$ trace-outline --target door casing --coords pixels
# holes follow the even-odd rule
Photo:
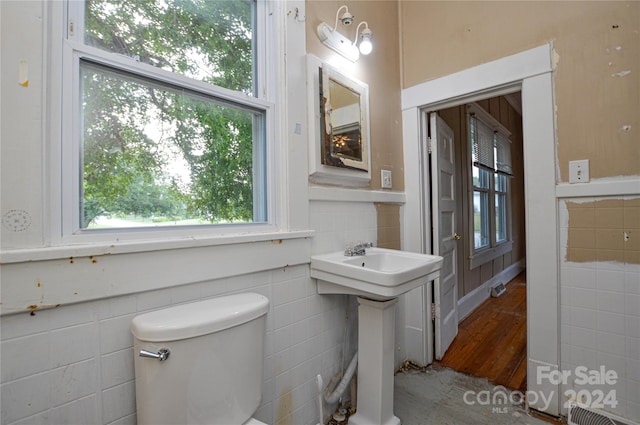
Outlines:
[[[422,111],[431,111],[515,92],[520,90],[522,94],[525,200],[527,292],[527,387],[529,391],[541,392],[552,397],[546,413],[558,416],[560,409],[559,385],[537,378],[539,366],[555,371],[559,370],[559,260],[556,185],[555,117],[553,91],[553,45],[550,43],[402,90],[402,104],[406,201],[402,213],[402,250],[430,253],[426,241],[433,237],[424,220],[431,220],[424,200],[430,189],[425,185],[424,156],[420,141]],[[421,316],[422,344],[416,344],[406,351],[408,357],[428,363],[428,348],[432,337],[430,284],[407,296],[405,302],[405,319],[412,324],[412,335],[416,335],[416,314]],[[530,407],[542,410],[542,405],[530,404]]]

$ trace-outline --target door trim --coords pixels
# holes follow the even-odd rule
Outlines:
[[[528,271],[527,300],[527,326],[528,390],[554,396],[546,412],[555,415],[559,414],[559,386],[537,380],[536,375],[539,366],[549,367],[553,370],[559,369],[559,260],[556,185],[556,168],[555,133],[552,65],[553,47],[551,43],[402,90],[402,102],[406,203],[403,209],[402,249],[421,253],[425,238],[432,238],[422,221],[431,219],[420,205],[429,188],[425,186],[421,171],[420,125],[420,110],[435,110],[468,102],[474,99],[480,99],[522,90],[523,140],[525,184],[526,267]],[[422,304],[423,329],[425,334],[431,322],[430,309]],[[426,352],[407,352],[409,358],[426,359]],[[406,310],[406,316],[417,314]],[[541,406],[530,406],[542,410]]]

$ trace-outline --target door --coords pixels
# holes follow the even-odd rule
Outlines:
[[[457,251],[460,238],[459,230],[455,228],[457,223],[456,210],[457,198],[456,193],[455,156],[454,133],[436,113],[431,113],[429,117],[429,128],[431,152],[430,157],[431,168],[432,220],[433,229],[432,234],[433,254],[443,256],[443,265],[439,277],[434,283],[435,349],[435,358],[440,361],[458,332],[457,292],[458,288],[458,258]]]

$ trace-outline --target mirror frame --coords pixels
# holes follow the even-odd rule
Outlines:
[[[367,186],[371,179],[371,170],[369,112],[369,92],[368,85],[339,71],[327,63],[312,55],[307,55],[308,122],[309,156],[309,174],[312,181],[320,183],[329,183],[356,186]],[[340,158],[341,166],[323,164],[324,146],[325,141],[331,134],[324,125],[324,109],[321,105],[331,104],[327,94],[319,92],[321,86],[326,87],[329,80],[333,80],[358,94],[360,98],[360,122],[362,161],[344,158]],[[326,82],[321,85],[320,77]]]

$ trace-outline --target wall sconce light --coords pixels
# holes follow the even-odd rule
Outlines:
[[[372,33],[366,21],[360,22],[357,26],[354,40],[352,41],[338,32],[337,28],[339,20],[344,25],[351,25],[354,19],[353,15],[349,12],[347,6],[343,4],[336,13],[335,26],[332,28],[324,22],[320,23],[317,28],[317,33],[322,43],[351,61],[355,62],[359,59],[360,53],[367,55],[372,51]],[[340,10],[346,10],[340,18]],[[359,34],[361,40],[358,49],[358,42]],[[364,29],[359,33],[360,29],[364,24]]]
[[[364,55],[368,55],[372,51],[373,47],[371,39],[372,39],[372,33],[368,26],[368,23],[365,21],[359,23],[356,29],[356,38],[353,44],[355,45],[357,41],[359,29],[364,23],[365,27],[362,31],[361,35],[361,39],[359,47],[359,51]]]

